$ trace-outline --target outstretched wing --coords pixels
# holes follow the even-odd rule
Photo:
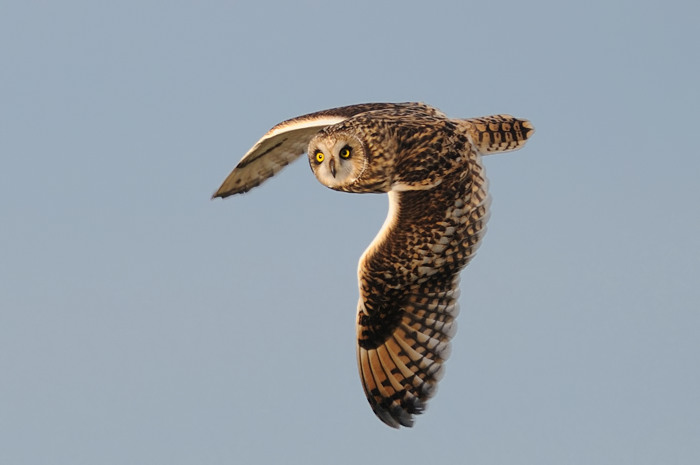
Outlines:
[[[416,284],[401,292],[402,296],[391,302],[387,300],[384,308],[361,309],[358,313],[358,363],[361,380],[368,400],[374,412],[383,422],[392,427],[413,426],[413,415],[422,413],[426,406],[426,401],[435,394],[438,382],[443,375],[443,364],[450,354],[450,340],[456,330],[456,319],[459,309],[457,301],[459,295],[458,284],[459,275],[446,279],[432,279],[422,284]]]
[[[257,186],[277,173],[285,166],[305,153],[309,143],[316,133],[328,126],[339,123],[356,115],[370,111],[387,109],[399,107],[420,105],[413,103],[370,103],[346,106],[317,112],[297,117],[278,124],[269,130],[243,157],[213,196],[224,198],[234,194],[243,193]]]
[[[475,253],[484,232],[488,215],[489,199],[483,169],[475,152],[468,151],[469,160],[462,168],[444,177],[438,187],[425,191],[389,191],[390,205],[387,222],[361,259],[359,268],[360,294],[357,324],[359,373],[367,398],[375,414],[388,425],[394,427],[413,425],[413,415],[421,413],[435,392],[443,371],[443,366],[450,353],[450,340],[456,330],[456,323],[459,273]]]

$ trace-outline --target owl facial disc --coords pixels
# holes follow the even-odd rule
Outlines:
[[[319,181],[329,188],[337,188],[346,186],[356,181],[364,169],[365,165],[365,155],[361,145],[356,138],[339,135],[319,135],[310,142],[308,150],[309,160],[312,170]]]

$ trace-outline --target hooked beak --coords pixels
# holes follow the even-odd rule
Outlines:
[[[334,158],[331,158],[330,162],[329,160],[329,167],[332,175],[335,179],[336,175],[335,162]]]

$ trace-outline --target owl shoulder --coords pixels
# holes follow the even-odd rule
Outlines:
[[[445,177],[458,170],[463,169],[471,151],[471,146],[466,137],[462,137],[454,131],[454,125],[451,121],[440,118],[428,120],[423,120],[413,127],[404,128],[397,142],[397,150],[394,165],[394,173],[393,186],[395,190],[414,190],[431,189],[440,183]]]

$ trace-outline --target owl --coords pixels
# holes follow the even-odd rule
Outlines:
[[[367,103],[325,110],[290,119],[274,126],[243,157],[213,196],[222,198],[249,191],[277,173],[286,165],[306,153],[313,173],[322,184],[335,190],[353,193],[387,193],[389,201],[388,216],[377,235],[360,258],[358,267],[359,299],[356,324],[357,340],[356,348],[360,379],[371,408],[381,421],[392,427],[413,427],[414,415],[424,412],[428,400],[434,395],[450,350],[450,341],[455,333],[458,310],[459,274],[473,256],[485,231],[490,201],[481,155],[520,149],[535,130],[529,121],[505,115],[468,119],[451,119],[435,108],[421,103]]]

